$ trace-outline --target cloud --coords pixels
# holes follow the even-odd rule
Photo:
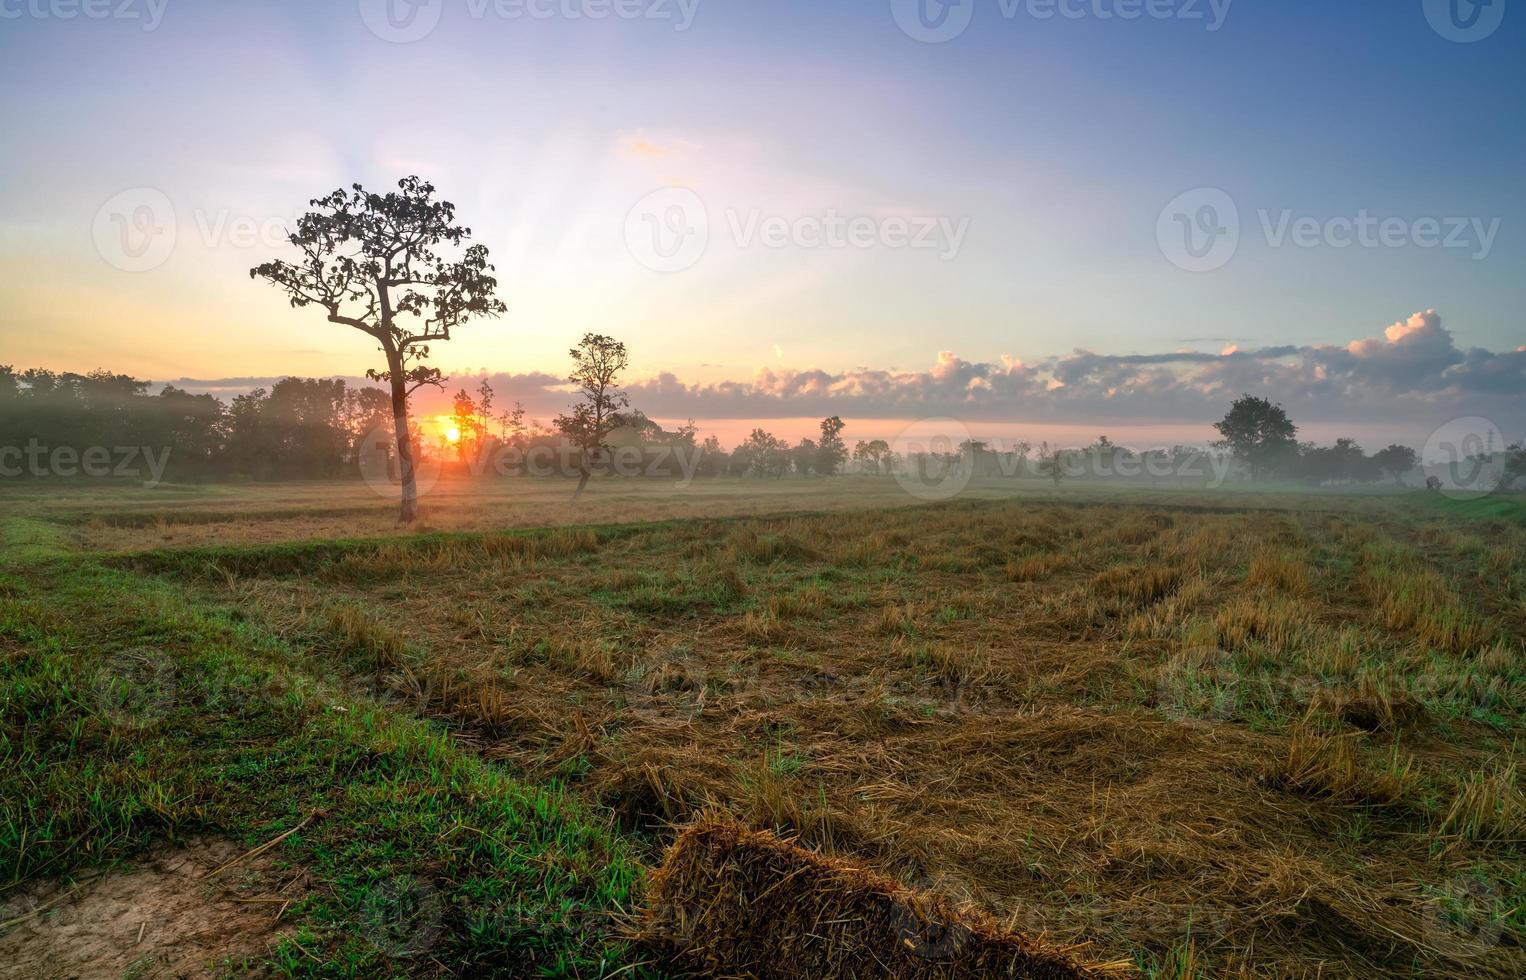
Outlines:
[[[911,418],[940,415],[990,422],[1202,423],[1219,417],[1230,400],[1244,392],[1260,393],[1283,403],[1295,416],[1313,422],[1368,422],[1430,424],[1465,414],[1484,414],[1509,427],[1526,412],[1526,351],[1496,352],[1458,348],[1436,311],[1424,311],[1391,326],[1381,334],[1342,345],[1272,346],[1246,350],[1233,345],[1216,354],[1196,351],[1106,355],[1084,350],[1030,364],[1008,356],[998,363],[972,362],[944,350],[926,371],[856,368],[842,372],[762,368],[751,380],[687,385],[669,373],[631,386],[632,402],[657,417],[757,418],[836,414],[881,418]]]
[[[1085,350],[1032,362],[1004,355],[998,363],[971,361],[944,350],[925,371],[858,367],[843,371],[762,367],[751,379],[689,384],[669,371],[628,384],[632,404],[654,418],[715,420],[817,417],[828,415],[883,419],[949,416],[976,423],[1205,424],[1221,416],[1231,399],[1249,391],[1281,403],[1300,424],[1374,424],[1411,427],[1420,439],[1438,424],[1463,415],[1488,416],[1514,437],[1526,416],[1526,347],[1506,352],[1458,348],[1436,311],[1422,311],[1380,333],[1342,345],[1274,346],[1206,352],[1103,354]],[[563,378],[542,372],[490,375],[501,407],[521,400],[530,415],[548,421],[572,400]],[[228,379],[224,381],[176,382],[177,386],[224,392],[243,384],[268,386],[275,379]],[[430,402],[422,410],[442,410]]]
[[[682,139],[677,139],[664,143],[649,139],[643,134],[639,134],[622,139],[619,145],[622,152],[629,157],[660,158],[669,158],[682,156],[701,149],[701,145]]]

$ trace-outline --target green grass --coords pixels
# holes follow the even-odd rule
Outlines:
[[[895,874],[918,861],[976,882],[998,906],[1043,908],[1049,925],[1163,979],[1216,975],[1244,951],[1262,972],[1296,975],[1367,965],[1313,914],[1267,919],[1264,894],[1237,883],[1284,875],[1292,889],[1338,886],[1368,909],[1398,908],[1381,944],[1424,938],[1421,897],[1466,873],[1507,942],[1482,959],[1504,976],[1521,938],[1519,798],[1508,793],[1522,720],[1522,528],[1433,511],[1428,495],[1121,494],[1062,504],[993,487],[982,500],[862,510],[863,481],[842,480],[843,498],[781,497],[770,506],[820,506],[814,514],[719,515],[676,507],[644,512],[636,491],[551,527],[505,530],[496,510],[410,532],[358,520],[304,523],[283,495],[277,520],[176,535],[193,521],[65,519],[63,504],[0,523],[0,891],[140,855],[155,843],[210,832],[258,845],[311,818],[277,853],[308,868],[318,887],[285,917],[297,927],[274,964],[291,975],[467,974],[650,975],[609,922],[640,899],[641,868],[667,840],[667,826],[712,805]],[[1082,914],[1081,905],[1129,910],[1135,902],[1204,911],[1239,928],[1233,939],[1144,918]],[[1369,792],[1385,776],[1403,792]],[[1293,768],[1293,735],[1309,743]],[[621,814],[622,839],[601,807]]]
[[[1423,497],[1429,507],[1448,516],[1470,520],[1497,520],[1526,525],[1526,493],[1514,492],[1510,493],[1498,493],[1471,499],[1456,499],[1440,494],[1428,494]]]
[[[11,565],[63,555],[69,552],[71,542],[66,530],[56,524],[34,518],[11,516],[0,519],[0,566]]]
[[[612,917],[633,904],[641,868],[603,822],[555,786],[534,789],[454,745],[442,729],[387,710],[361,693],[312,675],[286,645],[235,617],[191,603],[173,583],[87,562],[57,561],[0,577],[0,890],[42,877],[68,877],[106,861],[129,861],[153,844],[210,831],[255,845],[312,819],[280,847],[281,858],[305,865],[319,886],[292,914],[300,928],[276,951],[273,967],[292,976],[381,976],[407,973],[427,956],[459,973],[596,977],[632,966],[634,954],[611,929]]]

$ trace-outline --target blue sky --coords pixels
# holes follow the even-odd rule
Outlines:
[[[936,373],[942,350],[974,365],[1053,364],[1080,348],[1103,355],[1341,348],[1434,309],[1453,349],[1431,361],[1450,381],[1407,391],[1416,426],[1484,398],[1463,371],[1471,348],[1507,355],[1526,342],[1526,133],[1526,2],[1477,43],[1454,43],[1429,24],[1423,1],[1152,0],[1168,16],[1119,19],[1129,0],[1090,0],[1043,20],[1044,1],[975,0],[965,30],[942,44],[919,43],[897,24],[898,0],[835,3],[627,0],[641,17],[569,18],[600,0],[554,0],[552,17],[507,17],[475,0],[441,0],[435,29],[412,43],[389,43],[366,26],[372,3],[128,1],[134,19],[65,17],[69,0],[0,0],[1,249],[15,274],[2,283],[4,361],[80,370],[101,365],[156,378],[361,373],[372,357],[362,339],[295,310],[245,272],[281,250],[275,228],[313,196],[354,180],[380,186],[413,171],[432,179],[494,254],[510,316],[466,332],[437,358],[448,369],[559,374],[567,346],[587,329],[626,338],[646,381],[666,372],[695,388],[813,369],[846,398],[860,392],[859,369],[920,377]],[[1157,239],[1164,206],[1194,188],[1221,188],[1240,212],[1240,245],[1226,264],[1201,273],[1179,269]],[[681,271],[654,271],[630,251],[628,217],[648,192],[673,185],[694,191],[709,216],[702,257]],[[762,243],[737,237],[749,221],[811,222],[830,214],[963,227],[956,249]],[[175,248],[150,270],[124,271],[103,255],[92,229],[115,194],[158,191],[173,209]],[[1344,219],[1465,221],[1455,247],[1333,247],[1322,230],[1305,246],[1267,241],[1265,220]],[[1370,380],[1318,398],[1299,388],[1284,397],[1335,419],[1381,417],[1385,390]],[[1017,402],[980,405],[981,412],[1017,420],[1054,414],[1025,385]],[[851,408],[915,414],[916,402],[901,397]],[[1197,406],[1165,399],[1154,417],[1168,423]],[[1482,408],[1519,414],[1522,402],[1489,394]],[[1512,356],[1487,377],[1521,370]]]

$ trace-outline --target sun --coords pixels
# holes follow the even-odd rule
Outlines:
[[[460,443],[461,433],[459,429],[455,427],[450,427],[445,430],[444,435],[446,441],[452,444]]]

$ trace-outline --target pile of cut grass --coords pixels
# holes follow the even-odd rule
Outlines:
[[[668,949],[675,963],[707,976],[753,976],[792,980],[883,978],[890,980],[976,980],[982,978],[1021,980],[1099,980],[1131,974],[1128,963],[1090,963],[1081,958],[1080,951],[1003,929],[974,910],[956,907],[936,895],[916,891],[850,862],[824,857],[767,833],[725,820],[705,820],[686,830],[672,845],[662,866],[653,873],[643,937],[655,946]]]

